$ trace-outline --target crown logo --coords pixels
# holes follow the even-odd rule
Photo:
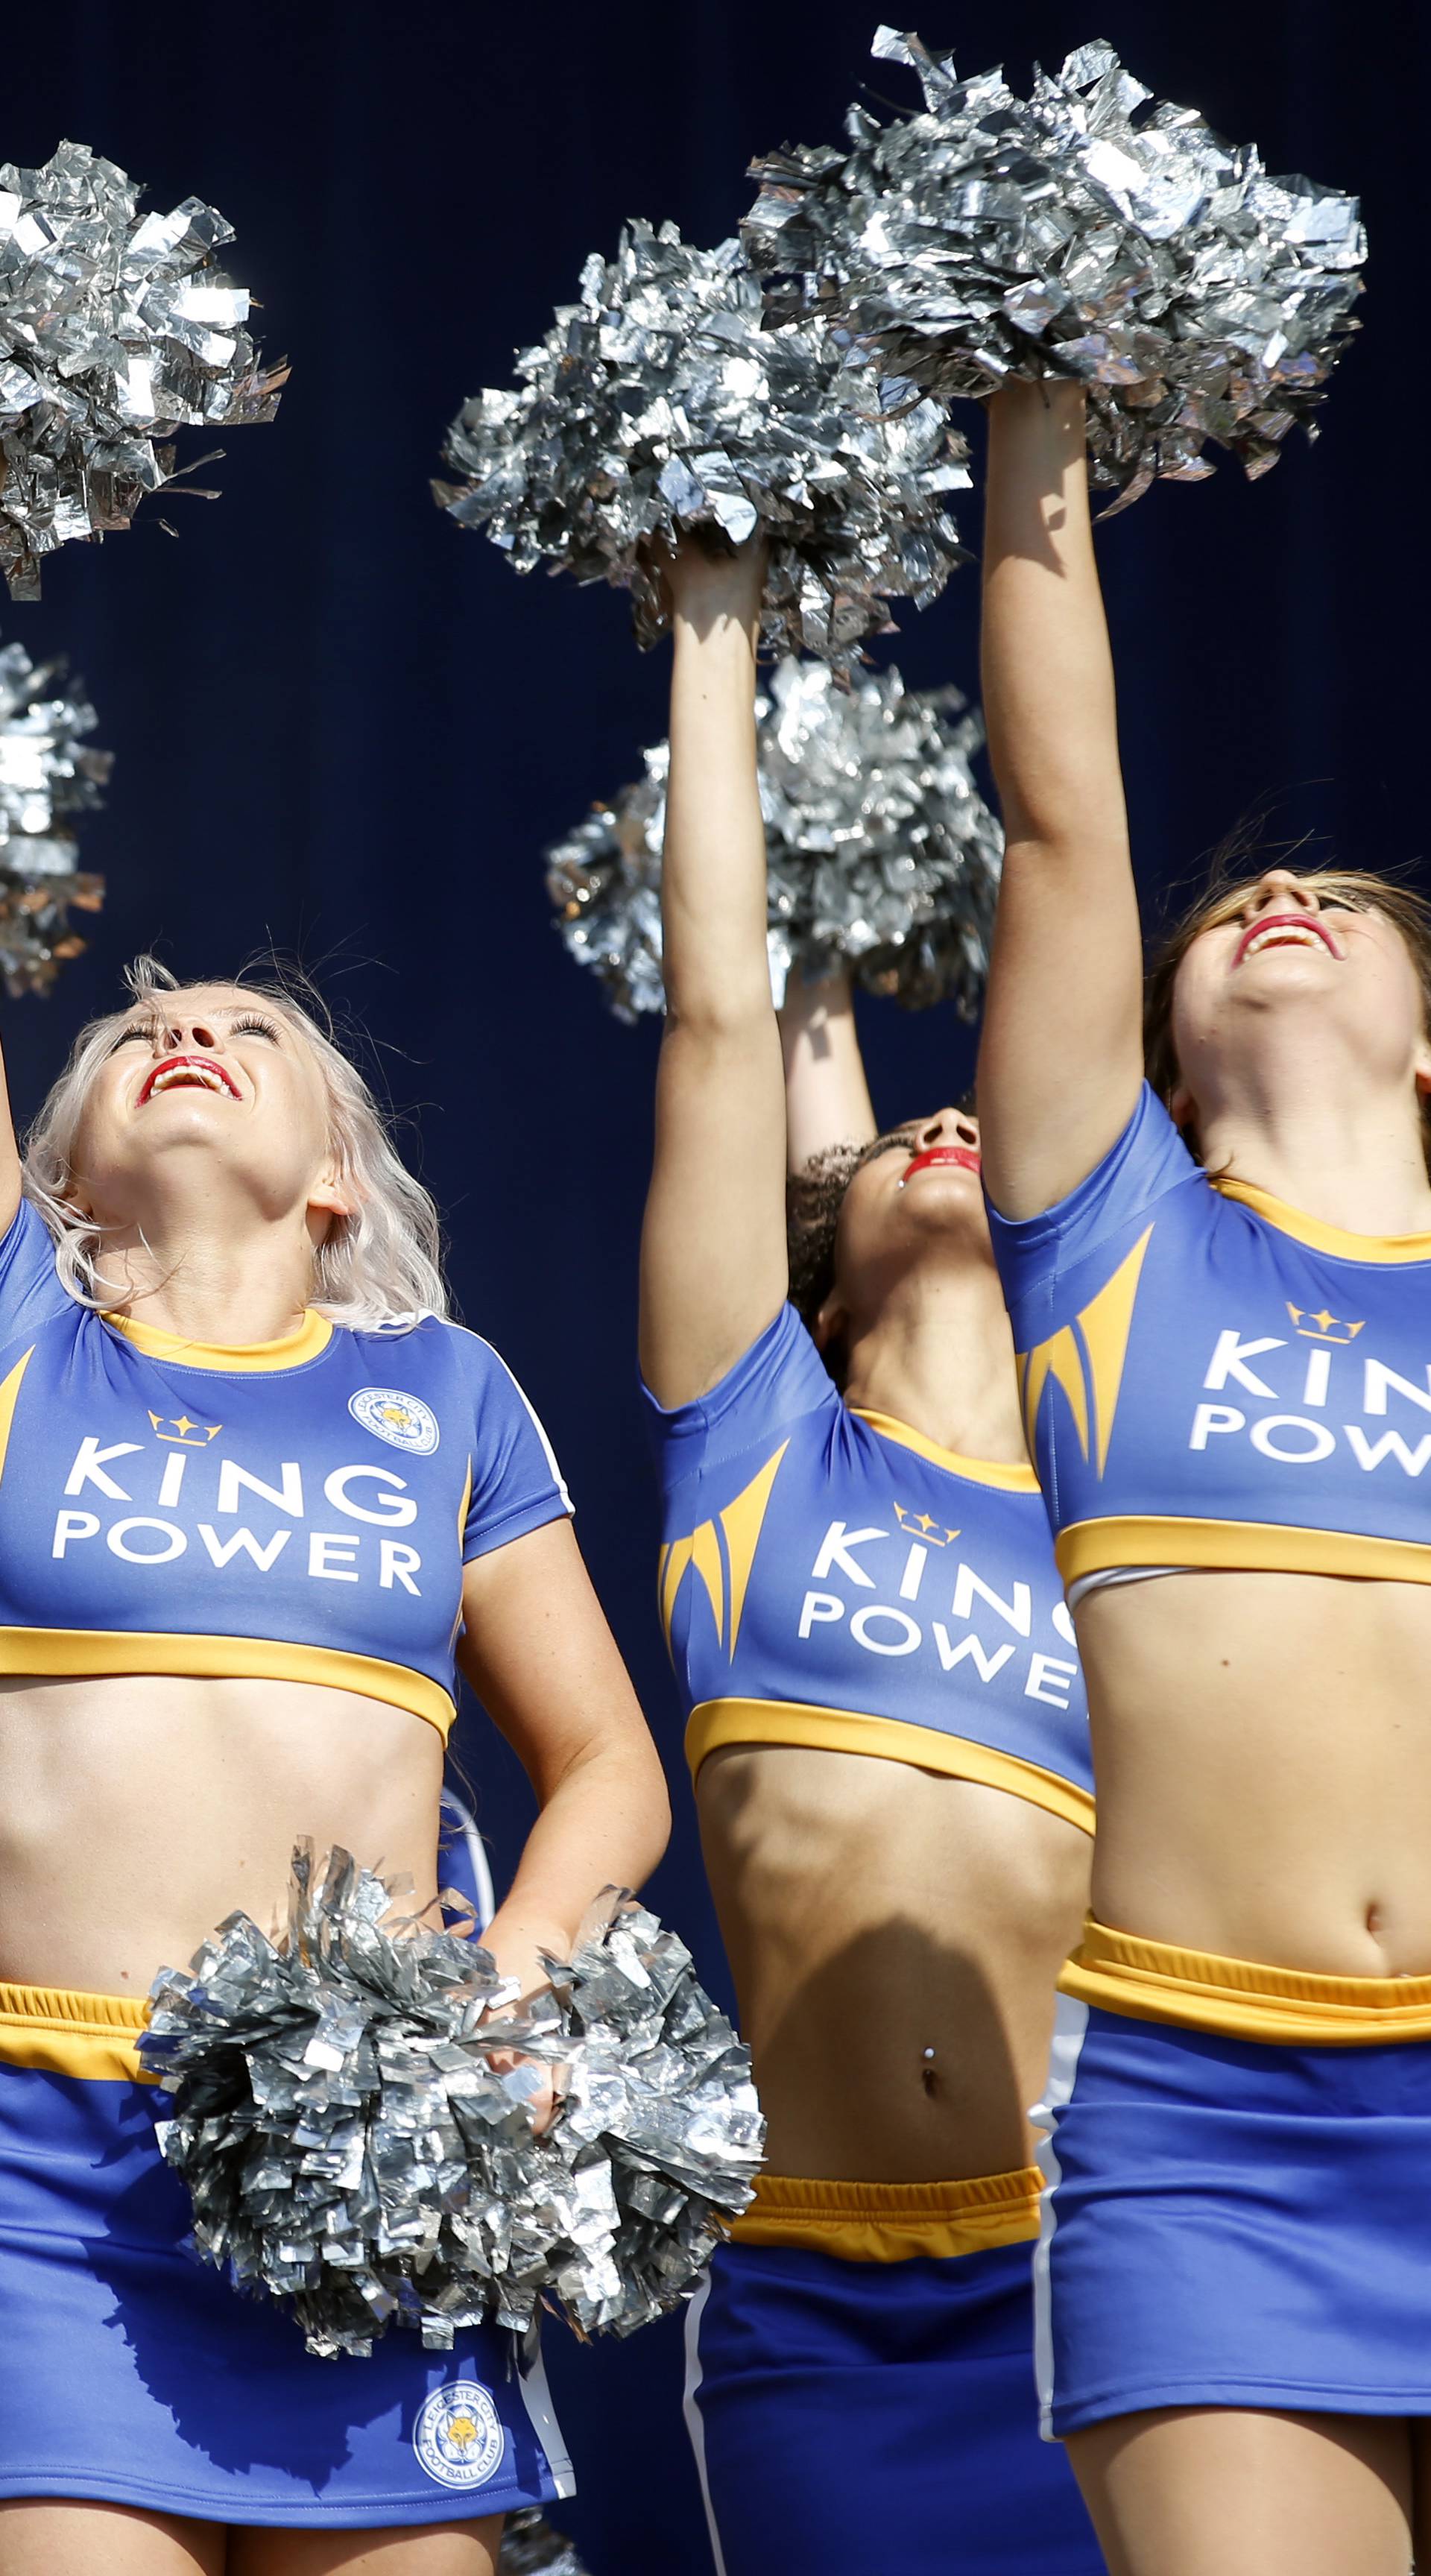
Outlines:
[[[927,1512],[913,1513],[896,1501],[894,1507],[900,1527],[923,1541],[941,1548],[955,1541],[960,1536],[960,1531],[937,1523]]]
[[[1337,1318],[1325,1309],[1314,1311],[1304,1310],[1287,1301],[1286,1310],[1299,1336],[1338,1345],[1347,1345],[1363,1330],[1365,1320],[1347,1321]]]
[[[161,1417],[150,1409],[147,1414],[158,1441],[194,1448],[205,1448],[217,1437],[223,1425],[205,1426],[184,1414],[173,1418]]]

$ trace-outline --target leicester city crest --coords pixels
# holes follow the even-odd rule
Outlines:
[[[419,2463],[431,2478],[451,2488],[471,2489],[487,2484],[502,2464],[506,2436],[487,2388],[471,2380],[457,2380],[433,2392],[423,2405],[414,2428],[413,2445]]]
[[[394,1447],[411,1454],[429,1455],[439,1446],[439,1424],[430,1407],[419,1398],[391,1388],[366,1387],[351,1395],[348,1411],[361,1426]]]

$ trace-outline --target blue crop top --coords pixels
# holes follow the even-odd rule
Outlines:
[[[571,1506],[543,1430],[505,1364],[481,1339],[434,1317],[403,1330],[349,1331],[312,1312],[292,1336],[242,1349],[202,1345],[123,1319],[106,1319],[71,1299],[57,1277],[53,1243],[37,1210],[26,1201],[0,1247],[0,1673],[34,1675],[137,1673],[294,1679],[344,1688],[407,1709],[446,1734],[453,1720],[463,1564],[565,1514]]]
[[[788,1305],[711,1392],[671,1411],[645,1397],[664,1501],[659,1584],[660,1611],[688,1715],[687,1752],[693,1775],[709,1752],[732,1742],[802,1745],[882,1756],[1011,1791],[1091,1831],[1094,1805],[1086,1707],[1069,1615],[1063,1603],[1032,1469],[972,1461],[943,1450],[900,1422],[847,1408],[794,1310]]]
[[[1056,1536],[1057,1561],[1070,1590],[1113,1569],[1243,1568],[1431,1582],[1431,1260],[1431,1234],[1385,1238],[1349,1234],[1303,1214],[1249,1184],[1212,1180],[1187,1152],[1166,1111],[1145,1086],[1136,1114],[1108,1156],[1068,1198],[1038,1217],[1013,1223],[990,1210],[991,1232],[1014,1327],[1030,1441]]]

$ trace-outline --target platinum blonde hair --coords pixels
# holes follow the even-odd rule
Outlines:
[[[336,1044],[330,1031],[279,978],[250,979],[246,974],[232,980],[232,989],[260,1001],[308,1048],[318,1067],[327,1097],[330,1141],[340,1179],[352,1192],[357,1212],[335,1220],[315,1256],[310,1303],[334,1322],[356,1329],[411,1326],[424,1314],[446,1317],[450,1306],[441,1272],[439,1223],[431,1195],[401,1163],[382,1112],[367,1082]],[[101,1277],[101,1230],[77,1211],[70,1198],[75,1144],[94,1075],[136,1008],[162,1015],[172,995],[193,989],[148,955],[135,961],[124,973],[132,1006],[88,1022],[25,1138],[22,1183],[54,1238],[59,1279],[76,1302],[100,1310],[113,1300]]]

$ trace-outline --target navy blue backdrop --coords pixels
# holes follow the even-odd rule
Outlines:
[[[745,159],[783,139],[827,140],[865,77],[876,0],[635,0],[514,12],[434,0],[411,14],[369,0],[242,0],[174,15],[64,0],[7,23],[0,157],[33,164],[69,135],[118,159],[166,205],[193,191],[235,222],[234,271],[264,299],[264,344],[295,362],[276,427],[230,438],[221,501],[151,505],[131,534],[51,560],[42,605],[0,608],[0,634],[74,656],[118,759],[108,810],[88,828],[85,863],[108,872],[109,908],[52,1002],[9,1009],[5,1036],[19,1113],[34,1109],[82,1015],[113,1003],[121,961],[152,942],[185,974],[223,974],[266,941],[302,955],[339,1009],[365,1028],[447,1220],[461,1311],[508,1355],[549,1423],[575,1492],[589,1562],[673,1773],[677,1828],[654,1894],[724,1990],[652,1603],[654,1519],[632,1389],[635,1258],[656,1034],[617,1026],[550,930],[539,853],[662,732],[663,657],[636,654],[619,596],[511,575],[492,548],[440,517],[426,492],[445,424],[467,392],[497,382],[627,214],[672,215],[698,241],[726,233],[749,203]],[[1118,656],[1135,847],[1151,900],[1188,877],[1242,809],[1276,792],[1279,832],[1324,831],[1349,861],[1414,863],[1422,845],[1423,385],[1407,320],[1424,285],[1397,237],[1417,181],[1431,20],[1321,0],[1220,0],[1178,12],[1136,0],[971,0],[921,30],[975,71],[1003,57],[1014,77],[1101,32],[1161,94],[1195,102],[1237,140],[1256,135],[1269,164],[1363,190],[1373,243],[1365,336],[1345,364],[1315,450],[1297,442],[1269,481],[1156,490],[1100,540]],[[671,2325],[589,2352],[552,2333],[552,2367],[583,2490],[566,2517],[598,2576],[668,2576],[708,2567],[680,2425],[680,2335]],[[955,1095],[969,1073],[969,1037],[942,1014],[910,1019],[885,1006],[864,1016],[877,1100],[891,1117]],[[911,682],[975,684],[975,576],[967,572],[894,648]],[[521,1774],[476,1715],[461,1737],[501,1877],[530,1812]],[[884,96],[911,93],[906,74],[869,66]]]

